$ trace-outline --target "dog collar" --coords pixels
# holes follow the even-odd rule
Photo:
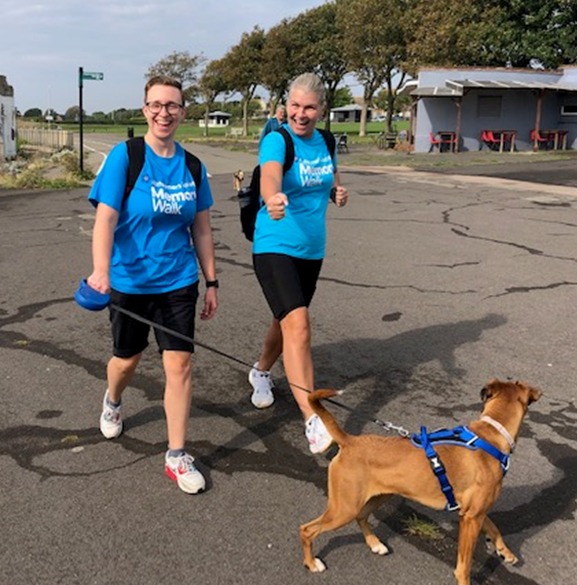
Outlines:
[[[515,442],[510,434],[504,426],[500,423],[487,415],[483,415],[480,420],[486,422],[495,428],[505,439],[508,443],[512,453],[515,447]]]

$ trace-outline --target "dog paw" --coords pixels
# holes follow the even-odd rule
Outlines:
[[[513,565],[517,564],[519,560],[510,550],[506,549],[503,550],[497,551],[498,556],[502,559],[505,563]]]
[[[486,549],[488,554],[493,554],[497,553],[495,546],[493,542],[488,536],[485,540]]]
[[[387,546],[380,542],[379,543],[371,547],[371,551],[376,554],[381,555],[385,555],[389,553],[389,550]]]
[[[312,573],[313,572],[324,572],[326,569],[326,565],[318,558],[314,558],[314,562],[313,567],[309,567]]]

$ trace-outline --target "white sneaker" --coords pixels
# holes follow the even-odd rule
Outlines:
[[[314,454],[322,453],[328,449],[333,442],[331,435],[328,432],[323,422],[318,415],[314,414],[305,422],[305,435],[309,443],[309,449]]]
[[[121,406],[115,407],[111,406],[108,401],[108,389],[105,393],[103,401],[103,407],[100,419],[100,428],[101,432],[105,438],[110,439],[117,438],[122,433],[123,429]]]
[[[167,451],[165,458],[165,472],[168,477],[177,483],[179,488],[183,491],[190,494],[195,494],[204,491],[206,484],[203,476],[194,464],[194,458],[190,455],[185,453],[177,457],[170,457]]]
[[[248,378],[250,383],[253,388],[251,399],[252,404],[257,408],[262,409],[266,408],[272,405],[274,401],[274,396],[272,391],[274,387],[269,371],[262,371],[258,369],[258,361],[250,371]]]

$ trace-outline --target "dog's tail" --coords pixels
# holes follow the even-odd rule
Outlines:
[[[322,405],[321,401],[324,399],[328,399],[338,395],[339,391],[328,389],[324,389],[322,390],[316,390],[308,395],[308,400],[311,407],[315,413],[320,417],[332,438],[340,446],[342,446],[348,442],[349,435],[340,428],[332,414]]]

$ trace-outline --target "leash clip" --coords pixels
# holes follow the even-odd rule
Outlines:
[[[407,438],[411,436],[411,433],[406,429],[401,426],[397,426],[390,422],[384,422],[378,419],[372,421],[382,427],[385,431],[389,432],[396,431],[398,435],[404,438]]]

